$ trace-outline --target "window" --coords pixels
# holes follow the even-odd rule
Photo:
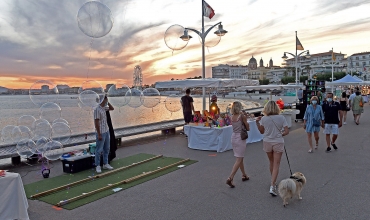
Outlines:
[[[365,59],[365,56],[362,56],[363,59]]]
[[[359,66],[359,64],[360,63],[356,62],[356,66]]]
[[[366,65],[366,62],[361,63],[364,65]]]
[[[359,60],[359,57],[354,58],[357,60]]]

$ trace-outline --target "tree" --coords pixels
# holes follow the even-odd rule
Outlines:
[[[263,80],[259,80],[259,84],[262,85],[268,85],[269,84],[269,80],[267,79],[261,79]]]
[[[295,81],[295,77],[293,76],[285,76],[287,77],[283,77],[281,80],[282,85],[283,84],[294,83]]]

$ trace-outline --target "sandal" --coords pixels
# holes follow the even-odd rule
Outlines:
[[[313,150],[311,149],[307,151],[309,152],[307,153],[313,153]]]
[[[245,175],[242,176],[242,181],[246,181],[249,180],[249,176]]]
[[[230,186],[232,188],[236,187],[235,186],[235,185],[232,184],[232,180],[234,180],[229,177],[226,182],[226,184]]]
[[[315,149],[318,149],[318,142],[315,147]]]

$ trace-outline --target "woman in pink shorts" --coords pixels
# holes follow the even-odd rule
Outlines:
[[[243,160],[246,148],[246,140],[242,140],[241,137],[242,125],[243,123],[248,131],[249,129],[249,125],[247,121],[246,117],[242,111],[242,106],[240,102],[239,101],[235,101],[232,106],[231,113],[233,114],[232,117],[232,125],[233,131],[231,139],[234,155],[236,158],[236,160],[233,167],[230,175],[226,182],[226,184],[233,188],[235,187],[233,183],[233,179],[238,169],[240,169],[242,173],[242,181],[250,180],[245,171],[244,164]]]
[[[268,157],[270,165],[269,165],[271,176],[271,184],[269,192],[272,196],[277,196],[276,180],[279,172],[279,168],[282,155],[284,148],[284,141],[283,137],[289,133],[288,125],[286,120],[284,116],[280,115],[279,116],[280,110],[277,104],[273,101],[269,101],[264,107],[263,112],[264,116],[259,116],[256,121],[260,133],[264,135],[263,142],[263,149],[266,153]]]

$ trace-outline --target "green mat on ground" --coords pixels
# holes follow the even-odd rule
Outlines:
[[[121,181],[147,172],[156,170],[160,167],[164,167],[182,160],[184,159],[181,158],[162,157],[160,158],[156,159],[104,177],[91,180],[81,184],[73,186],[45,196],[37,198],[38,200],[43,201],[52,205],[56,205],[58,202],[72,198],[106,186],[109,184],[113,184]],[[96,175],[95,169],[91,169],[72,174],[64,174],[60,176],[42,180],[34,183],[28,184],[24,186],[26,194],[28,198],[35,194],[87,178],[90,176]],[[175,166],[162,171],[142,178],[129,183],[120,185],[94,194],[76,201],[63,205],[62,208],[70,210],[110,195],[115,193],[112,189],[117,188],[122,188],[122,190],[116,193],[119,193],[124,190],[131,187],[179,169],[181,169]],[[121,167],[127,166],[156,156],[157,155],[145,154],[138,154],[124,158],[112,160],[111,164],[115,169]],[[190,160],[182,164],[185,165],[189,165],[198,161]],[[108,171],[103,170],[103,173]]]

